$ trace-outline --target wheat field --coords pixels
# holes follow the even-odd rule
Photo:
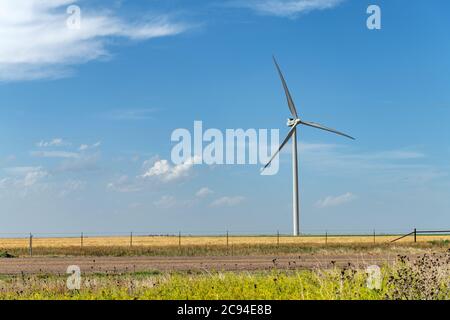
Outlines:
[[[367,244],[374,243],[378,244],[387,243],[399,237],[398,236],[388,235],[378,235],[374,238],[372,234],[371,236],[303,236],[299,237],[281,236],[279,238],[276,236],[231,236],[227,238],[226,236],[182,236],[181,238],[177,236],[134,236],[131,243],[131,237],[92,237],[86,236],[82,237],[53,237],[49,238],[33,237],[32,242],[33,248],[45,247],[48,248],[57,248],[82,246],[89,247],[116,247],[121,246],[162,247],[166,246],[170,247],[177,246],[207,246],[238,245],[293,245],[297,244],[301,245],[340,244]],[[29,247],[29,238],[0,238],[0,249],[10,249],[25,248]],[[421,235],[416,237],[418,242],[444,241],[450,241],[450,235]],[[412,243],[414,240],[413,236],[409,236],[396,243]]]

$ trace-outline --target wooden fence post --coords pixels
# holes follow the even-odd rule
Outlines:
[[[418,229],[414,228],[414,241],[416,244],[417,240],[417,230]]]
[[[325,239],[325,243],[327,246],[328,242],[328,233],[326,230]]]
[[[375,245],[376,241],[376,231],[374,228],[373,235],[373,242]]]
[[[83,247],[84,235],[82,231],[80,241],[81,249],[83,249]]]
[[[181,248],[181,230],[179,233],[179,248]]]

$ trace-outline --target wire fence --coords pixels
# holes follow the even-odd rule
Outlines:
[[[413,231],[403,235],[391,241],[391,243],[397,242],[410,236],[412,236],[414,240],[415,244],[416,243],[418,239],[418,235],[421,235],[444,237],[444,238],[450,235],[450,230],[417,230],[416,227]],[[450,238],[445,240],[450,241]]]
[[[82,234],[88,237],[126,237],[132,234],[136,236],[159,237],[175,237],[180,235],[188,237],[222,237],[227,235],[238,237],[259,237],[279,235],[286,237],[292,237],[292,231],[280,229],[254,231],[256,230],[238,230],[224,229],[222,230],[211,230],[207,231],[203,230],[169,230],[163,231],[159,230],[141,231],[120,231],[100,232],[96,231],[64,232],[31,232],[35,237],[44,238],[78,238]],[[380,229],[373,228],[369,229],[344,229],[332,228],[326,229],[311,228],[302,230],[300,237],[318,237],[327,234],[331,236],[370,236],[374,233],[381,236],[384,235],[388,236],[393,235],[402,235],[412,230],[412,228]],[[25,238],[29,236],[30,232],[0,232],[0,240],[6,238]]]
[[[450,241],[450,231],[440,230],[415,230],[411,232],[400,231],[392,232],[385,230],[378,232],[374,230],[362,230],[350,232],[342,230],[328,230],[305,233],[297,237],[278,231],[262,233],[238,232],[226,231],[213,233],[191,232],[165,232],[161,233],[151,232],[105,232],[55,233],[0,233],[0,250],[27,249],[32,256],[34,248],[76,248],[81,249],[89,247],[169,247],[212,246],[261,245],[299,245],[314,244],[319,245],[342,244],[376,244],[400,242],[439,241]]]

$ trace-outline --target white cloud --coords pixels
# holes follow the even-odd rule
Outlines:
[[[91,145],[84,144],[75,151],[44,150],[32,151],[30,152],[31,156],[42,158],[56,158],[63,159],[57,167],[52,170],[56,173],[69,172],[90,171],[98,168],[97,164],[100,157],[100,152],[98,149],[102,142],[97,142]],[[60,139],[54,139],[54,140],[40,144],[44,148],[52,146],[55,147],[65,145],[71,145],[71,144]]]
[[[86,151],[96,149],[101,146],[101,142],[99,141],[91,145],[83,144],[78,148],[78,152],[62,151],[32,151],[31,154],[32,156],[42,158],[58,158],[73,159],[77,159],[87,156],[83,153]],[[37,147],[44,148],[55,147],[53,148],[60,147],[69,146],[72,144],[59,138],[57,138],[50,141],[42,141],[36,144]]]
[[[212,202],[211,205],[213,207],[220,207],[227,206],[229,207],[236,206],[244,202],[245,201],[245,197],[240,196],[236,196],[232,197],[224,196]]]
[[[196,192],[196,197],[203,198],[214,193],[212,190],[206,187],[204,187],[202,188]]]
[[[168,16],[154,16],[144,20],[129,22],[115,16],[112,12],[100,9],[89,10],[87,3],[75,0],[15,0],[13,1],[0,1],[0,80],[7,81],[29,80],[45,78],[57,78],[70,75],[72,71],[72,66],[105,57],[109,55],[107,47],[110,39],[120,37],[135,40],[142,40],[179,34],[188,29],[185,24],[172,22]],[[81,10],[81,27],[76,29],[66,27],[69,16],[66,11],[69,5],[79,3]]]
[[[99,148],[101,145],[101,141],[97,142],[91,145],[87,144],[81,144],[79,148],[79,151],[86,151],[86,150]]]
[[[154,165],[142,176],[147,177],[158,176],[162,176],[167,174],[170,173],[171,169],[171,167],[168,162],[167,160],[159,160],[154,163]]]
[[[163,196],[158,200],[154,202],[154,205],[160,208],[166,209],[174,207],[176,205],[176,201],[175,197],[167,195]]]
[[[188,176],[192,168],[197,160],[197,157],[193,157],[188,159],[183,163],[178,165],[173,166],[169,164],[168,160],[158,160],[141,176],[144,178],[156,177],[160,178],[164,182],[174,181],[184,177]],[[144,165],[148,165],[147,161]]]
[[[230,2],[232,6],[247,8],[251,9],[261,14],[271,15],[283,17],[294,17],[302,13],[307,13],[316,10],[322,10],[334,8],[346,0],[239,0]]]
[[[339,206],[353,201],[358,198],[353,194],[349,192],[347,193],[342,195],[336,196],[329,196],[323,199],[319,200],[316,204],[317,207],[322,208],[326,208]]]
[[[65,141],[61,138],[54,138],[53,140],[47,141],[42,140],[36,144],[36,146],[41,148],[54,147],[60,147],[69,146],[70,144],[69,142]]]

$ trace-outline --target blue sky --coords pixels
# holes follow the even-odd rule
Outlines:
[[[322,123],[353,135],[358,140],[352,141],[310,128],[300,128],[300,149],[301,228],[304,232],[335,231],[406,230],[412,228],[448,228],[450,221],[449,173],[450,65],[449,21],[446,15],[450,8],[448,1],[440,0],[410,3],[400,0],[380,1],[333,0],[193,1],[112,1],[22,0],[0,4],[0,125],[0,232],[169,232],[214,233],[227,231],[260,233],[291,230],[291,167],[289,151],[282,154],[279,175],[259,176],[260,165],[187,166],[174,179],[165,179],[163,175],[146,180],[142,176],[157,163],[170,160],[172,130],[179,128],[192,129],[194,120],[202,120],[205,128],[279,128],[282,137],[289,131],[285,125],[289,112],[271,56],[276,55],[283,70],[300,114],[306,120]],[[368,30],[366,9],[371,4],[378,4],[382,11],[382,30]],[[71,3],[81,7],[81,30],[68,30],[66,9]]]

